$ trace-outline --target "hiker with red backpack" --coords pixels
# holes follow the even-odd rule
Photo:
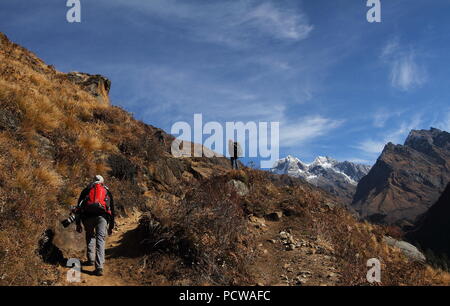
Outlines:
[[[76,228],[77,232],[82,233],[82,223],[85,228],[87,248],[87,261],[83,264],[86,266],[91,266],[95,265],[95,269],[94,274],[102,277],[105,258],[105,244],[106,234],[111,235],[114,227],[114,203],[112,195],[108,188],[104,184],[104,178],[100,175],[96,175],[93,182],[86,187],[81,193],[77,204],[76,213],[80,216],[76,220]]]

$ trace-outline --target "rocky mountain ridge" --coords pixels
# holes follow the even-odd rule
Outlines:
[[[450,133],[433,128],[429,130],[412,130],[403,145],[387,144],[377,161],[368,174],[359,183],[351,206],[360,213],[361,217],[377,222],[388,224],[395,224],[408,227],[413,225],[417,217],[427,211],[437,200],[450,180]]]

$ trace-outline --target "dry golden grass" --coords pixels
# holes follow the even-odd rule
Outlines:
[[[94,153],[94,152],[99,150],[102,148],[103,144],[102,140],[98,137],[94,135],[83,134],[79,136],[78,143],[77,143],[87,154]]]
[[[2,210],[0,217],[0,283],[9,285],[20,284],[36,284],[41,276],[42,261],[37,254],[38,242],[43,232],[57,220],[69,212],[61,210],[60,202],[73,205],[87,177],[97,173],[108,173],[109,168],[102,158],[107,151],[117,151],[116,145],[98,136],[109,128],[102,123],[93,122],[93,109],[109,107],[99,105],[96,99],[65,79],[63,75],[50,68],[27,51],[13,44],[3,42],[0,49],[0,112],[7,111],[6,116],[16,115],[15,128],[0,129],[0,187]],[[51,151],[42,145],[43,139]]]
[[[39,168],[35,169],[34,168],[33,175],[34,177],[43,184],[47,186],[50,190],[52,189],[56,189],[56,190],[62,186],[63,182],[63,181],[60,175],[53,169],[48,166],[41,166]]]

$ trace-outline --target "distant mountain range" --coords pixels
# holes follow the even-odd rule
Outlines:
[[[303,162],[299,159],[289,155],[285,158],[278,160],[270,172],[277,174],[286,174],[290,176],[302,178],[310,183],[323,189],[337,196],[347,205],[351,202],[358,183],[369,171],[371,167],[367,165],[359,164],[346,161],[340,162],[332,158],[319,156],[312,163],[308,164]]]
[[[414,223],[417,217],[425,212],[436,202],[450,180],[450,133],[433,128],[429,130],[412,130],[403,145],[387,144],[378,160],[367,175],[359,183],[351,206],[364,218],[377,223],[396,224],[406,228]]]

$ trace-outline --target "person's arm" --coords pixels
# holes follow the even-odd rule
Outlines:
[[[83,202],[86,198],[89,190],[88,188],[85,188],[81,193],[78,200],[76,210],[77,213],[80,213],[83,203]],[[77,227],[80,226],[81,226],[81,218],[77,217],[79,218],[76,218],[76,223]]]
[[[110,201],[110,208],[111,214],[109,226],[109,231],[112,231],[114,229],[115,223],[115,211],[114,200],[111,192],[108,190],[109,197]]]

